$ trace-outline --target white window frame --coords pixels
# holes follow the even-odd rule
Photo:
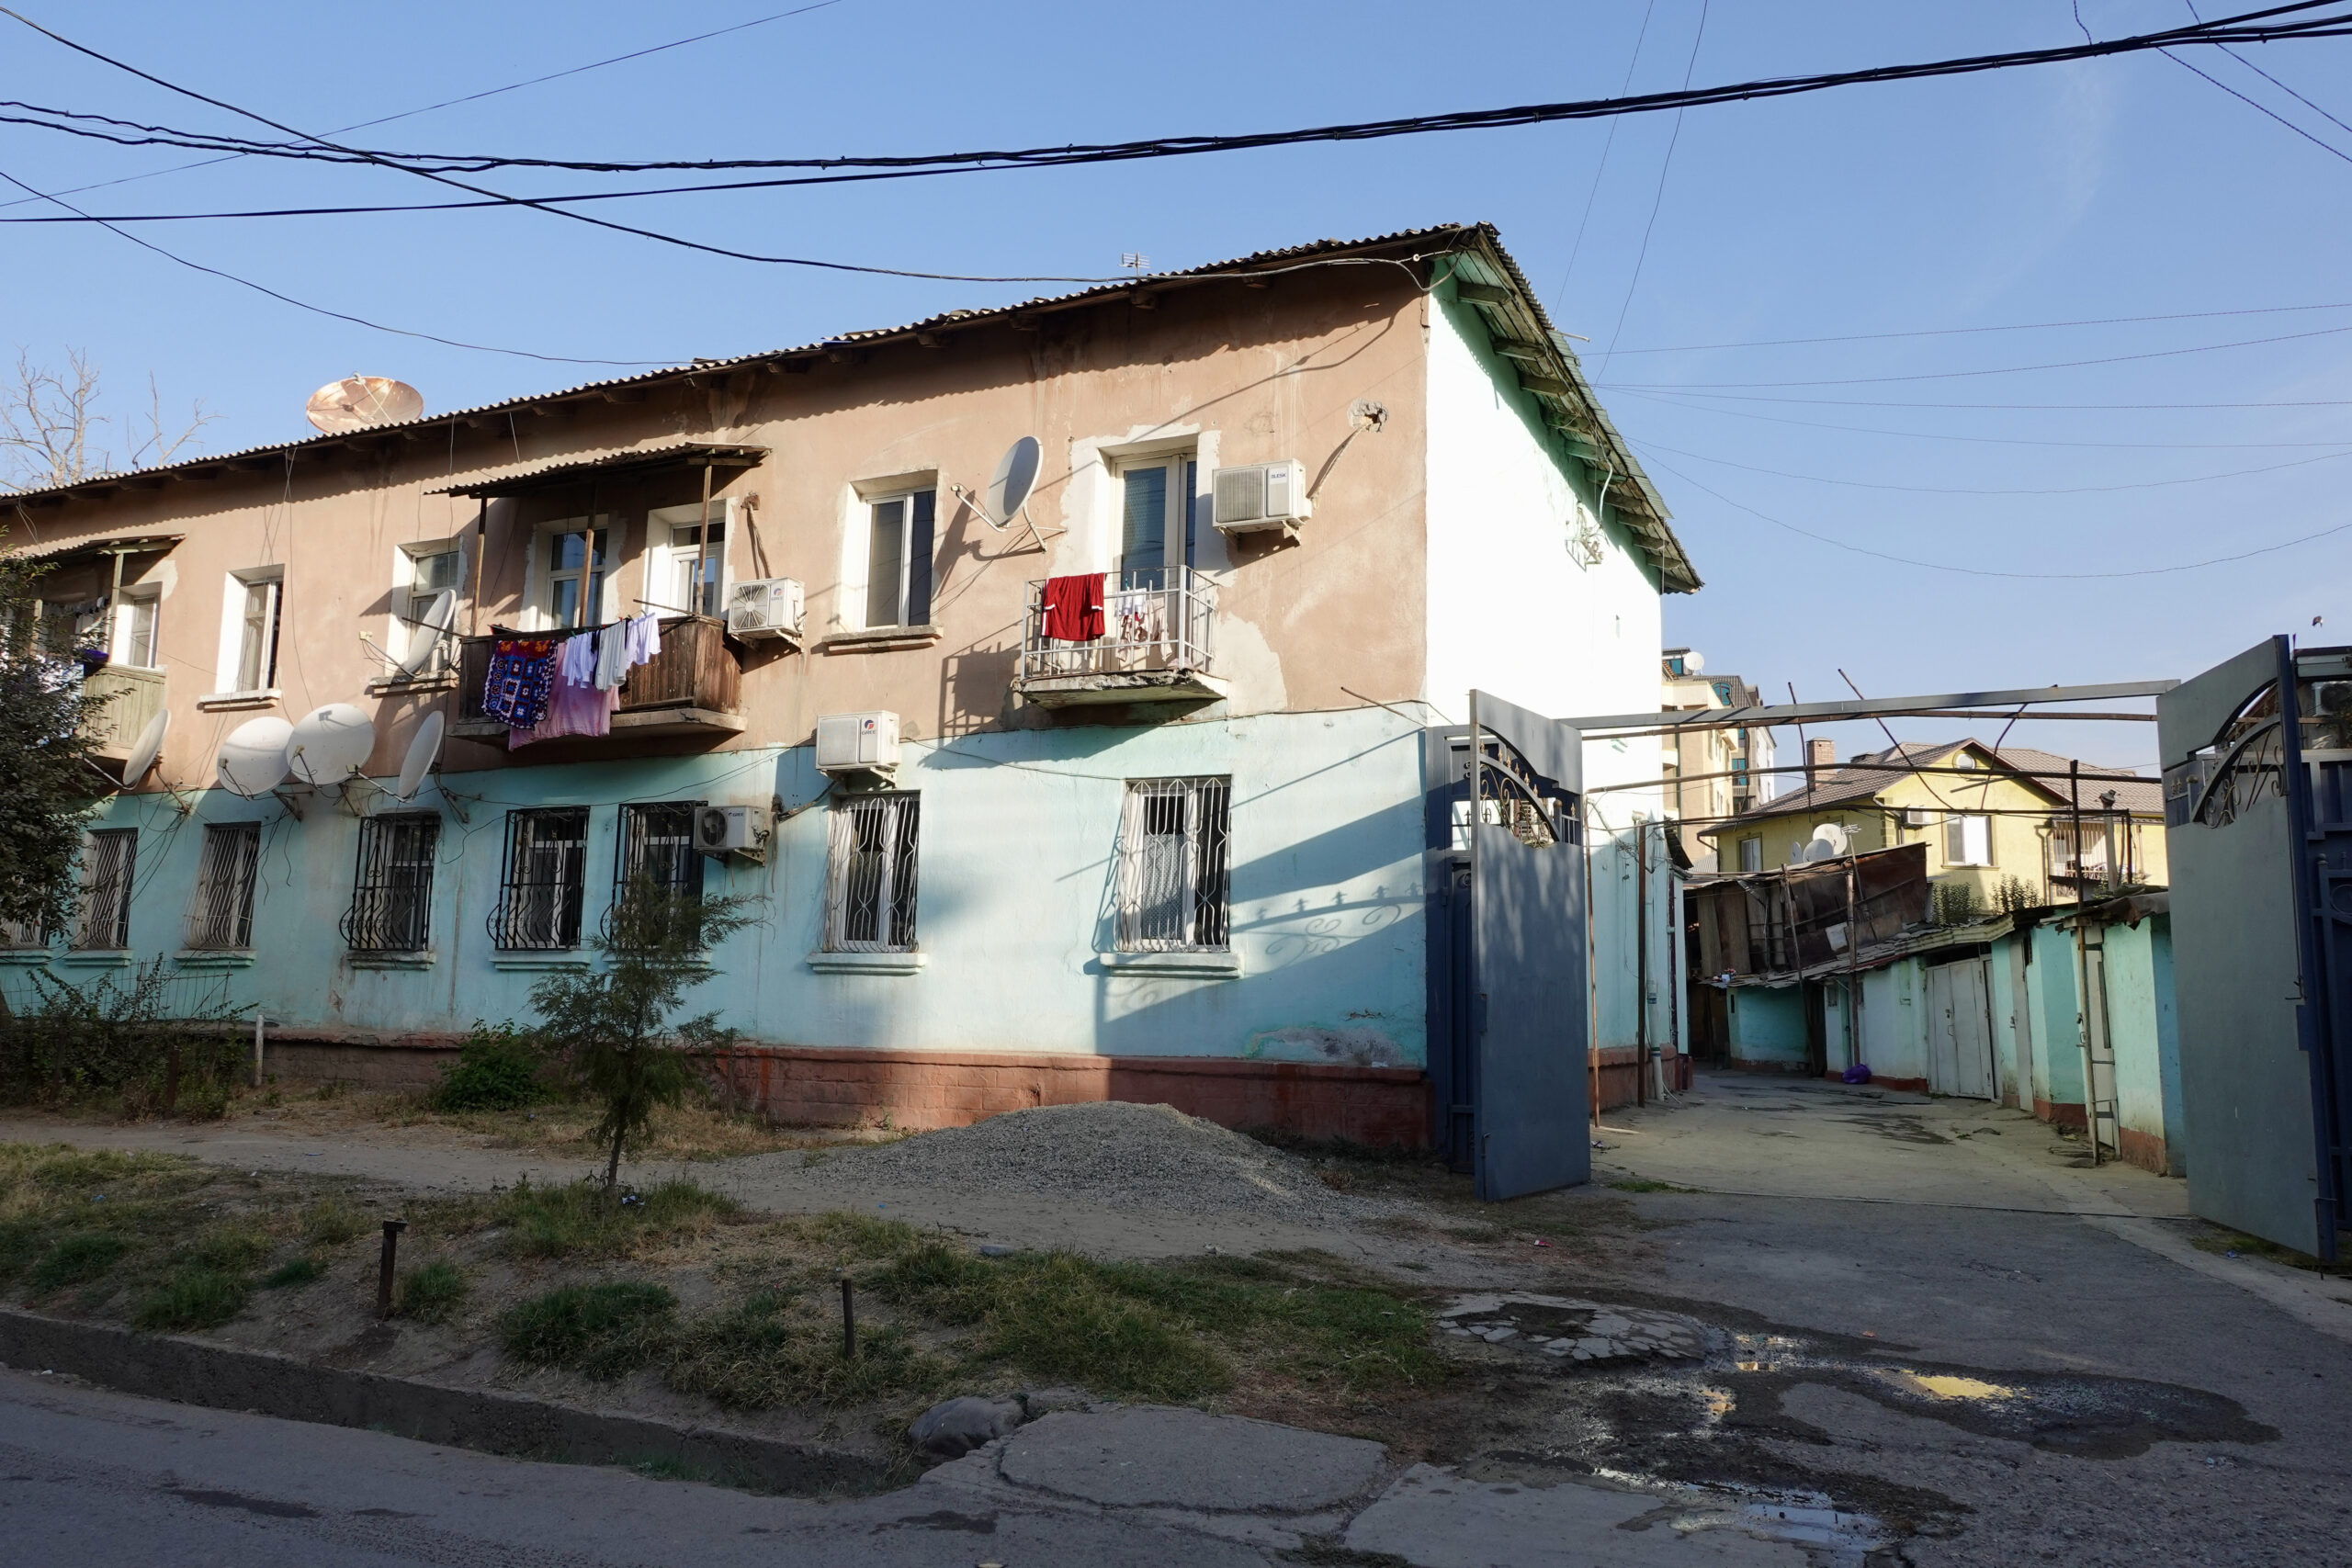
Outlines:
[[[222,620],[216,669],[216,697],[250,699],[272,695],[277,692],[276,673],[283,650],[284,568],[276,565],[231,572],[224,578]],[[261,659],[257,682],[244,685],[239,679],[243,666],[244,631],[251,591],[266,586],[269,592],[267,645]]]
[[[891,791],[837,796],[831,805],[826,891],[824,952],[912,953],[919,950],[920,793]],[[859,939],[849,934],[852,902],[871,896],[876,936]],[[879,858],[857,850],[857,836],[863,827],[879,828]]]
[[[858,623],[870,631],[933,625],[936,611],[939,510],[935,479],[914,482],[859,487],[856,512],[864,566],[855,603]],[[896,619],[876,619],[873,614],[875,558],[873,545],[877,509],[894,502],[905,503],[899,521],[899,561],[894,592]],[[932,500],[929,593],[922,621],[910,619],[910,577],[914,557],[915,500],[926,496]]]
[[[160,586],[154,585],[125,587],[117,595],[108,646],[111,664],[122,667],[153,670],[163,667],[160,642]],[[142,612],[146,619],[147,660],[135,662],[130,656],[133,649],[138,623]]]
[[[1762,869],[1762,840],[1759,837],[1748,836],[1737,840],[1737,862],[1739,873],[1745,874],[1759,873]]]
[[[526,569],[526,606],[529,629],[542,632],[564,629],[557,624],[552,610],[553,586],[558,577],[553,567],[557,539],[563,535],[603,530],[606,535],[601,593],[597,604],[590,608],[583,624],[592,626],[616,619],[617,558],[623,547],[621,519],[608,513],[541,522],[534,528]]]
[[[1229,952],[1232,851],[1231,778],[1224,775],[1126,780],[1116,858],[1115,943],[1118,952]],[[1150,831],[1152,801],[1183,798],[1183,830],[1180,835]]]
[[[1152,570],[1154,563],[1127,561],[1125,502],[1129,474],[1164,469],[1166,503],[1159,567],[1189,567],[1197,544],[1194,526],[1200,513],[1198,488],[1201,476],[1198,448],[1189,446],[1136,456],[1115,456],[1111,458],[1112,549],[1114,558],[1114,588],[1125,586],[1124,574],[1130,570]]]
[[[1993,866],[1992,819],[1988,814],[1954,812],[1945,818],[1944,859],[1946,866],[1973,868]],[[1970,858],[1970,837],[1973,833],[1981,840],[1983,858]],[[1954,853],[1955,839],[1959,846],[1959,854]]]
[[[672,529],[701,526],[704,510],[699,502],[653,509],[647,513],[647,547],[640,605],[660,615],[703,614],[722,616],[736,576],[731,570],[731,553],[739,529],[737,512],[731,499],[715,496],[710,502],[709,523],[721,530],[718,541],[716,608],[709,610],[675,602],[677,569],[696,556],[696,547],[671,543]]]
[[[421,587],[417,567],[422,560],[452,554],[458,558],[455,580],[445,586],[454,589],[461,602],[465,597],[465,540],[463,535],[446,538],[406,542],[396,547],[389,630],[384,648],[394,659],[405,657],[423,613],[438,590]],[[448,669],[454,655],[454,639],[445,637],[433,658],[418,673],[424,675],[441,673]]]

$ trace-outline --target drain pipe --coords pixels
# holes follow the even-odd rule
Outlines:
[[[262,1009],[256,1007],[254,1023],[254,1037],[252,1078],[253,1088],[257,1090],[263,1086],[265,1063],[265,1016]]]
[[[1648,897],[1647,822],[1637,818],[1635,824],[1636,919],[1636,1106],[1645,1106],[1648,1101],[1647,1084],[1650,1070],[1648,973],[1649,945],[1647,923]]]

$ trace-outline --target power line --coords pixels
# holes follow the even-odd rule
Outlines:
[[[2244,103],[2336,158],[2352,164],[2352,155],[2213,76],[2198,66],[2167,50],[2158,51],[2215,87]]]
[[[752,28],[842,4],[844,0],[819,0],[815,3],[758,17],[746,22],[593,62],[589,63],[469,94],[342,127],[330,134],[340,135],[498,96]],[[202,160],[68,189],[56,194],[74,195],[228,162],[247,153],[240,152],[225,157]],[[0,204],[0,208],[20,204],[32,198],[22,197]]]
[[[2267,314],[2352,310],[2352,301],[2276,307],[2265,307],[1937,329],[1919,329],[1805,337],[1617,349],[1616,353],[1623,355],[1724,351],[1767,347],[1801,346],[1940,336],[1963,335],[2212,319]]]
[[[1745,464],[1644,440],[1634,442],[1637,446],[1750,472],[1815,483],[1911,493],[1980,496],[2037,495],[2069,495],[2165,488],[2262,474],[2335,460],[2352,454],[2352,443],[2337,444],[2346,449],[2252,468],[2184,478],[2102,485],[2053,488],[1978,488],[1893,484],[1806,474]]]
[[[1950,432],[1910,431],[1794,419],[1741,410],[1680,402],[1667,394],[1628,390],[1624,394],[1676,409],[1796,427],[1978,445],[2017,446],[2074,449],[2168,450],[2312,449],[2352,446],[2352,436],[2335,441],[2294,442],[2110,442],[1967,435]]]
[[[1869,548],[1791,524],[1735,500],[1661,462],[1657,467],[1716,500],[1783,530],[1849,552],[1898,564],[1939,571],[2006,580],[2073,581],[2121,579],[2176,574],[2274,553],[2352,530],[2352,521],[2280,542],[2235,554],[2165,567],[2106,572],[2045,573],[2006,571],[1923,560]]]
[[[867,169],[888,177],[906,177],[951,168],[1046,167],[1538,124],[1787,96],[1861,84],[1917,80],[2190,46],[2352,36],[2352,12],[2270,21],[2339,6],[2344,0],[2298,0],[2289,4],[2177,28],[2102,41],[1792,77],[1768,78],[1706,88],[1354,122],[1240,135],[1193,135],[1123,142],[930,154],[819,158],[628,162],[486,157],[469,164],[469,170],[542,167],[608,173],[752,168]],[[0,7],[5,14],[63,45],[160,86],[342,153],[359,153],[382,166],[417,174],[421,156],[351,148],[293,129],[127,64]],[[569,201],[596,197],[499,196],[427,174],[477,196],[492,196],[503,204],[554,209]],[[254,145],[255,155],[302,155],[302,150]],[[641,231],[628,231],[677,244],[693,243]]]
[[[1894,408],[1991,412],[2116,411],[2217,411],[2352,407],[2352,400],[2307,400],[2148,403],[2124,402],[1964,402],[1780,397],[1700,390],[1670,386],[1639,388],[1618,384],[1611,389],[1635,395],[1675,395],[1710,400],[1801,406]]]
[[[1611,116],[1602,150],[1580,219],[1569,257],[1555,298],[1565,300],[1566,292],[1576,267],[1600,187],[1605,174],[1622,120]],[[1645,10],[1619,96],[1623,96],[1628,92],[1655,8],[1656,0],[1645,0]]]
[[[1624,298],[1601,361],[1604,372],[1639,285],[1679,141],[1685,110],[1677,108],[1653,201]],[[1683,85],[1687,92],[1702,40],[1710,7],[1709,0],[1702,0],[1699,21],[1686,69]]]
[[[181,266],[221,279],[311,313],[395,335],[427,341],[451,347],[503,355],[543,362],[628,368],[656,367],[668,362],[595,359],[542,354],[451,339],[429,333],[397,327],[302,300],[248,278],[187,258],[114,225],[101,222],[100,226],[136,245]],[[38,190],[1,169],[0,179],[29,195],[74,209],[60,197]]]

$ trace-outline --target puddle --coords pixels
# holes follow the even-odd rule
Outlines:
[[[1892,1374],[1906,1387],[1939,1398],[1976,1400],[2010,1399],[2018,1396],[2015,1389],[1968,1377],[1951,1374],[1923,1374],[1904,1370]]]

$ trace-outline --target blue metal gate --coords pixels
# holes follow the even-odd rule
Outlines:
[[[2347,1171],[2345,1129],[2352,1124],[2352,649],[2297,650],[2282,637],[2250,649],[2159,698],[2190,1206],[2200,1215],[2328,1260],[2335,1257]]]
[[[1432,912],[1430,1011],[1437,1145],[1455,1165],[1472,1168],[1479,1198],[1495,1201],[1589,1179],[1586,875],[1579,808],[1581,739],[1574,729],[1482,693],[1473,693],[1467,728],[1432,732]]]

